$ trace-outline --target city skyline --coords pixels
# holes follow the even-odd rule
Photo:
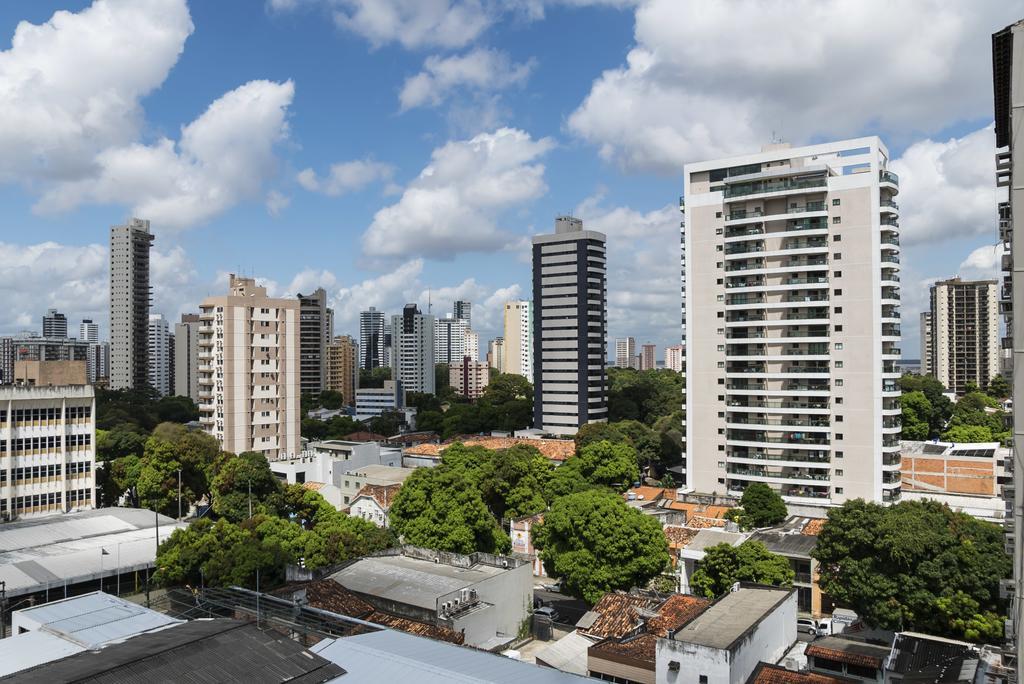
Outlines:
[[[915,12],[902,9],[888,18],[886,31],[850,48],[863,57],[862,68],[850,73],[831,53],[815,60],[775,55],[779,69],[796,69],[800,80],[822,80],[834,71],[858,80],[897,56],[895,35],[913,35],[924,54],[941,43],[943,79],[900,82],[907,95],[899,109],[880,98],[853,108],[844,88],[829,93],[798,117],[778,115],[788,94],[756,83],[754,65],[740,64],[731,77],[763,102],[764,117],[753,117],[747,101],[730,117],[716,117],[723,95],[687,69],[675,82],[638,69],[625,52],[670,65],[687,63],[705,39],[685,34],[694,47],[677,47],[656,25],[700,26],[705,36],[756,29],[766,10],[751,6],[738,27],[719,11],[693,22],[686,2],[543,3],[532,13],[481,8],[473,29],[457,36],[398,25],[374,33],[358,22],[334,24],[323,2],[187,5],[181,0],[148,0],[140,5],[167,11],[160,28],[141,21],[125,2],[8,2],[0,11],[0,32],[13,37],[21,19],[41,26],[65,8],[53,32],[105,15],[114,42],[148,40],[159,48],[145,65],[106,70],[91,87],[124,95],[130,107],[112,112],[128,125],[87,138],[70,131],[50,165],[68,169],[62,179],[46,176],[4,186],[0,286],[17,304],[0,316],[0,334],[16,334],[49,308],[105,323],[106,227],[137,215],[153,225],[153,309],[174,320],[217,291],[227,271],[256,275],[276,297],[324,287],[337,314],[336,332],[356,335],[358,311],[372,304],[392,315],[409,301],[449,310],[456,299],[474,301],[474,326],[484,340],[500,336],[502,303],[529,295],[528,240],[567,209],[609,236],[609,337],[635,336],[663,347],[677,343],[678,271],[664,243],[674,235],[684,162],[739,153],[777,136],[796,144],[880,133],[890,146],[911,212],[904,219],[908,287],[905,311],[924,311],[929,281],[953,276],[990,277],[998,265],[994,245],[989,34],[1013,20],[1014,7],[994,2],[942,10],[959,23],[949,36],[932,27],[906,32]],[[218,121],[234,124],[252,141],[252,157],[224,159],[254,171],[245,184],[205,156],[224,140]],[[114,160],[145,151],[163,164],[163,175],[130,191],[111,183]],[[659,105],[637,117],[638,129],[663,127],[668,137],[659,151],[624,128],[639,88],[649,88]],[[74,90],[32,93],[44,113],[77,116],[82,105]],[[827,2],[820,9],[830,32],[867,21],[860,12]],[[189,180],[219,193],[218,198],[165,195],[167,188]],[[243,119],[232,105],[258,94],[273,106]],[[335,76],[313,73],[301,44],[320,61],[351,65]],[[442,3],[443,9],[409,24],[436,28],[463,3]],[[55,54],[54,76],[102,55],[77,49],[74,63]],[[27,162],[11,140],[4,177],[14,180]],[[474,193],[473,186],[502,177],[508,184],[498,198]],[[916,319],[905,324],[904,348],[916,349]],[[305,238],[280,249],[264,249],[292,233]],[[733,68],[706,54],[701,69]],[[363,105],[356,111],[337,99],[339,90]],[[20,44],[1,53],[17,67]],[[453,217],[436,201],[455,196]],[[558,58],[566,48],[580,56],[571,65]],[[417,215],[415,197],[424,197],[428,215]],[[710,127],[705,140],[692,129],[697,122]],[[605,106],[623,97],[625,111]],[[466,174],[463,160],[482,172]]]

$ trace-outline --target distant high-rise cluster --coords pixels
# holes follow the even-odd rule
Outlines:
[[[922,371],[936,378],[950,391],[962,395],[970,384],[982,388],[1001,372],[1001,351],[1000,347],[998,285],[996,280],[968,281],[954,278],[934,283],[930,288],[930,311],[921,316]]]
[[[638,367],[636,352],[636,344],[634,336],[633,337],[617,338],[615,341],[615,367],[620,368],[634,368]]]

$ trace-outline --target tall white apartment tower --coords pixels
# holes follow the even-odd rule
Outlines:
[[[99,342],[99,329],[98,324],[94,323],[91,319],[85,319],[80,323],[79,336],[79,340],[87,343],[94,344]]]
[[[109,373],[108,367],[109,363],[109,354],[108,345],[99,343],[99,326],[90,319],[83,319],[80,324],[78,340],[89,344],[87,360],[87,378],[90,383],[96,383],[98,379],[107,377]]]
[[[636,362],[636,345],[635,338],[630,337],[618,338],[615,341],[615,367],[620,368],[629,368],[634,366]]]
[[[374,307],[370,307],[369,310],[360,312],[359,368],[369,370],[379,367],[390,365],[385,358],[385,314]]]
[[[176,395],[190,397],[197,405],[199,402],[198,364],[199,344],[199,329],[202,324],[198,314],[182,314],[180,322],[175,324],[174,333],[174,391]]]
[[[561,435],[574,435],[583,424],[607,421],[607,376],[605,366],[607,322],[606,257],[606,237],[603,233],[584,230],[582,220],[571,217],[557,217],[554,234],[534,236],[533,241],[533,302],[535,306],[533,346],[534,369],[534,427]],[[506,331],[506,363],[509,355],[508,339]]]
[[[534,382],[534,317],[533,304],[529,301],[517,300],[504,303],[504,333],[501,351],[502,365],[500,369],[504,373],[521,375],[531,382]]]
[[[456,318],[454,314],[449,314],[442,318],[436,319],[434,335],[435,349],[435,362],[445,364],[460,364],[466,353],[466,339],[469,329],[467,320]]]
[[[125,225],[111,227],[109,248],[110,270],[109,297],[110,365],[110,389],[144,388],[148,381],[148,321],[151,295],[150,282],[150,250],[154,238],[150,231],[150,221],[134,218]]]
[[[699,492],[739,494],[751,482],[765,482],[791,502],[834,504],[859,497],[884,503],[900,499],[899,345],[900,259],[896,176],[888,170],[888,151],[877,137],[869,137],[798,148],[776,143],[755,154],[685,166],[686,228],[684,242],[687,269],[685,294],[687,486]]]
[[[920,312],[919,319],[920,371],[922,375],[933,375],[934,370],[931,364],[934,341],[934,336],[932,315],[931,311]]]
[[[393,315],[391,329],[392,351],[392,379],[399,381],[406,392],[417,392],[433,394],[435,390],[435,321],[432,315],[423,315],[415,304],[407,304],[403,310],[403,315]]]
[[[955,278],[934,283],[930,289],[931,346],[929,363],[930,373],[950,391],[962,396],[970,383],[982,388],[1001,371],[998,288],[996,280],[968,281]]]
[[[204,429],[218,439],[223,449],[236,454],[247,451],[261,452],[268,457],[299,454],[300,450],[300,304],[296,298],[272,298],[267,296],[266,288],[256,285],[255,280],[230,274],[228,295],[208,298],[200,305],[198,372],[200,422]]]
[[[170,332],[168,323],[162,314],[150,314],[148,324],[148,382],[162,397],[169,394],[172,381],[170,374],[171,364]]]
[[[68,327],[66,315],[55,309],[50,309],[43,315],[42,332],[42,336],[48,338],[68,338]]]

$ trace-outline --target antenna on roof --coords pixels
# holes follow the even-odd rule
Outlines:
[[[432,314],[432,310],[431,295],[430,289],[428,286],[428,315]]]

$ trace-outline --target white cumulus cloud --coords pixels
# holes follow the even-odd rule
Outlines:
[[[429,46],[456,48],[472,43],[495,19],[481,0],[334,0],[329,3],[332,8],[334,20],[339,27],[361,36],[377,47],[392,43],[398,43],[409,50]]]
[[[149,219],[160,229],[182,229],[207,221],[243,199],[257,196],[265,180],[275,172],[274,145],[288,135],[286,115],[294,94],[294,83],[257,80],[238,87],[213,102],[203,114],[183,128],[178,142],[164,137],[150,145],[137,143],[105,149],[96,156],[95,162],[99,169],[96,177],[57,184],[43,195],[36,207],[41,212],[65,211],[86,202],[127,204],[135,214]]]
[[[870,124],[888,136],[906,137],[938,131],[954,121],[978,119],[991,113],[989,36],[993,30],[1019,18],[1019,8],[998,0],[952,3],[929,0],[895,3],[880,0],[741,0],[718,3],[676,0],[645,0],[636,11],[635,44],[623,66],[603,72],[568,122],[570,130],[598,147],[602,156],[626,168],[678,173],[686,162],[755,150],[774,133],[799,143],[820,138],[858,134]]]
[[[538,162],[555,144],[548,138],[535,140],[527,133],[518,129],[502,128],[490,133],[483,133],[468,140],[451,142],[433,150],[431,162],[405,189],[397,202],[378,211],[362,239],[364,252],[371,257],[394,258],[415,255],[449,258],[460,252],[486,251],[502,247],[512,238],[496,224],[503,213],[543,195],[547,189],[544,179],[544,165]]]
[[[436,106],[442,103],[452,91],[462,88],[478,91],[495,91],[524,83],[536,64],[533,60],[522,63],[513,63],[507,54],[499,50],[478,48],[464,54],[445,57],[434,55],[425,60],[422,71],[406,80],[399,95],[402,111],[422,106]]]
[[[162,84],[181,53],[193,26],[185,0],[97,0],[89,7],[77,13],[58,11],[45,23],[37,25],[24,21],[18,24],[8,50],[0,51],[0,180],[74,179],[91,173],[94,155],[108,147],[129,143],[137,137],[145,119],[139,101]]]
[[[311,192],[318,192],[333,197],[360,190],[374,182],[381,181],[390,181],[394,174],[394,167],[388,164],[374,161],[370,159],[364,159],[337,163],[330,166],[329,174],[320,178],[312,168],[307,168],[297,173],[297,180],[302,187]]]

